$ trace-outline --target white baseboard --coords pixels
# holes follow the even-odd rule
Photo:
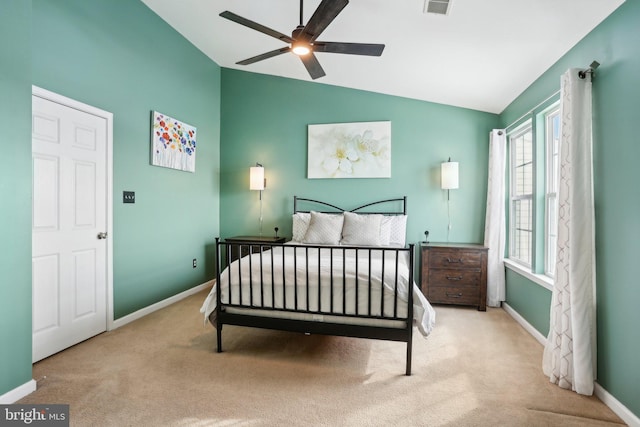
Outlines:
[[[32,379],[26,383],[0,396],[0,404],[12,404],[24,397],[28,395],[36,390],[37,385],[36,381]]]
[[[640,427],[640,418],[634,414],[601,386],[596,381],[594,389],[594,394],[614,412],[630,427]]]
[[[594,388],[594,394],[617,415],[627,424],[631,427],[640,427],[640,419],[595,381]],[[525,319],[506,303],[502,302],[502,308],[512,317],[539,342],[544,346],[546,343],[546,338],[530,324]]]
[[[546,343],[546,338],[536,329],[530,324],[518,313],[505,302],[503,302],[502,307],[505,311],[515,319],[518,324],[519,324],[537,340],[543,347]]]
[[[215,280],[211,280],[201,285],[196,286],[183,292],[151,305],[125,316],[115,320],[109,325],[108,330],[114,330],[160,309],[164,308],[185,298],[213,286]]]

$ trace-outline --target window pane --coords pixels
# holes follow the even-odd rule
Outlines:
[[[557,216],[556,211],[557,199],[554,195],[548,197],[547,204],[549,210],[548,221],[548,229],[546,252],[546,263],[545,270],[546,274],[553,276],[555,273],[556,256],[557,234]]]
[[[514,185],[513,194],[517,196],[520,195],[531,194],[533,190],[533,153],[531,137],[532,136],[531,132],[527,132],[522,135],[514,139],[514,143],[512,147],[514,148]]]
[[[557,192],[558,180],[558,161],[560,134],[560,117],[559,110],[557,110],[547,116],[547,130],[546,134],[548,155],[547,174],[548,179],[547,184],[547,192]]]
[[[557,219],[556,208],[557,200],[555,194],[548,196],[548,205],[550,214],[549,215],[549,235],[554,237],[557,233]]]
[[[527,126],[509,137],[511,156],[511,179],[510,183],[511,195],[510,230],[509,237],[510,257],[530,266],[532,262],[533,222],[533,205],[534,175],[533,152],[533,136],[531,126]]]
[[[557,200],[559,169],[559,148],[561,131],[560,109],[556,108],[550,112],[545,117],[545,145],[547,153],[545,166],[547,181],[546,185],[545,206],[545,230],[546,234],[545,243],[545,273],[551,276],[555,273],[556,253],[557,231]]]
[[[527,264],[531,264],[532,222],[532,203],[530,199],[513,200],[513,234],[511,249],[512,257],[517,259]]]

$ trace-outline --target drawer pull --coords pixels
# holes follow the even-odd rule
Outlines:
[[[462,280],[463,277],[461,276],[446,276],[447,280],[454,281],[458,281]]]
[[[448,263],[463,263],[463,259],[461,258],[456,259],[452,259],[448,257],[446,258]]]
[[[460,298],[464,295],[462,293],[452,294],[447,292],[446,295],[447,297],[452,298]]]

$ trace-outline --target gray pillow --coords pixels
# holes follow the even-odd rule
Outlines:
[[[365,246],[379,246],[381,242],[380,236],[382,215],[376,214],[358,214],[350,212],[344,212],[344,223],[342,231],[342,237],[340,244],[344,245]]]
[[[305,234],[303,241],[305,243],[312,244],[338,245],[341,239],[344,216],[341,214],[327,214],[311,211],[311,215],[308,228]]]
[[[298,242],[302,242],[309,226],[310,218],[310,213],[299,212],[292,215],[292,240]]]

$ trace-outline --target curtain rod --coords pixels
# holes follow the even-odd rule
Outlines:
[[[579,78],[584,79],[585,79],[587,74],[591,74],[592,78],[595,74],[595,70],[601,65],[598,61],[594,60],[586,70],[582,70],[578,72],[578,74]]]
[[[524,114],[505,128],[506,132],[528,115],[534,112],[538,108],[544,104],[552,98],[559,94],[561,90],[558,90]],[[578,71],[578,75],[580,79],[586,79],[587,74],[591,74],[592,78],[595,74],[595,70],[601,65],[598,61],[594,60],[586,69]]]

